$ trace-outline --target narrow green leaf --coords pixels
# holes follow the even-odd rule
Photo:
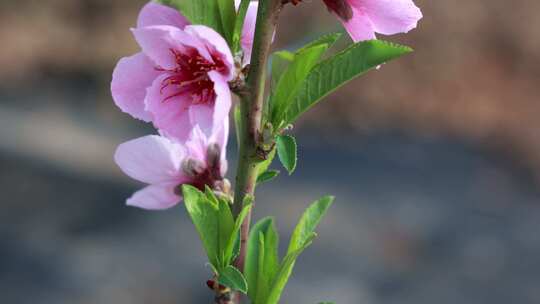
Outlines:
[[[264,301],[260,302],[256,301],[264,297],[269,292],[269,284],[272,282],[276,269],[278,269],[278,236],[274,226],[272,218],[267,217],[262,219],[254,225],[250,232],[247,247],[245,270],[245,274],[249,287],[248,295],[253,303],[264,303]]]
[[[253,204],[249,203],[244,206],[241,212],[238,216],[235,221],[234,226],[229,236],[225,250],[225,260],[227,264],[231,263],[235,256],[235,245],[239,243],[239,234],[241,226],[246,217],[251,210]]]
[[[276,170],[268,170],[260,174],[259,175],[257,179],[257,184],[259,184],[273,180],[273,179],[279,175],[280,171]]]
[[[233,119],[234,117],[235,130],[237,145],[238,149],[240,146],[240,142],[241,122],[241,114],[240,103],[238,103],[234,108]]]
[[[269,294],[266,301],[263,303],[268,304],[278,304],[282,293],[292,273],[296,260],[301,253],[311,244],[316,235],[314,232],[299,249],[286,255],[286,256],[281,263],[279,269],[276,274],[272,282]]]
[[[218,256],[217,258],[220,263],[216,266],[221,269],[229,264],[230,252],[228,251],[229,241],[233,232],[234,224],[234,218],[228,202],[221,198],[216,196],[213,191],[210,187],[206,186],[205,189],[205,194],[208,200],[212,202],[217,207],[217,218],[218,234],[217,238]]]
[[[295,54],[285,50],[281,50],[283,51],[278,51],[273,53],[271,58],[271,73],[272,89],[274,92],[279,80],[287,68],[290,63],[294,60]]]
[[[236,16],[236,12],[234,0],[217,0],[219,12],[220,12],[221,20],[225,36],[224,36],[230,45],[232,45],[233,39],[233,34]]]
[[[277,232],[273,220],[264,234],[260,234],[264,239],[263,247],[264,245],[264,259],[259,259],[259,267],[258,290],[256,303],[262,303],[267,297],[270,291],[271,284],[278,270],[279,266],[278,248],[279,240],[279,236]]]
[[[284,167],[288,171],[289,175],[293,173],[296,167],[297,161],[297,145],[294,137],[287,135],[279,135],[276,140],[277,150],[278,156],[281,162]]]
[[[302,50],[313,47],[314,46],[326,44],[329,48],[330,47],[336,43],[342,36],[343,34],[339,32],[335,32],[337,33],[332,33],[324,35],[302,47],[300,50]]]
[[[341,36],[340,32],[323,36],[311,42],[293,53],[286,51],[275,52],[272,57],[272,93],[268,102],[270,109],[270,120],[276,129],[280,129],[284,126],[281,125],[284,113],[295,96],[303,81],[307,76],[310,71],[318,62],[327,49],[333,45]]]
[[[298,257],[312,242],[316,235],[314,231],[320,221],[332,203],[334,197],[326,196],[315,202],[305,211],[295,229],[292,236],[287,254],[281,263],[279,269],[272,282],[269,294],[265,304],[278,304],[282,293],[288,281],[294,267],[295,262]]]
[[[269,102],[271,109],[271,121],[274,126],[278,127],[281,121],[281,119],[291,100],[295,97],[296,93],[311,70],[318,62],[320,58],[328,48],[328,44],[322,44],[303,49],[296,53],[295,53],[293,61],[288,65],[277,83]]]
[[[183,185],[182,189],[183,191],[184,206],[185,206],[191,219],[194,224],[203,244],[205,250],[211,264],[218,268],[219,265],[219,224],[218,214],[220,208],[203,193],[193,186],[187,185]]]
[[[240,291],[244,294],[248,292],[248,285],[246,280],[242,273],[237,269],[229,264],[219,275],[219,283],[228,287],[234,290]]]
[[[306,240],[310,238],[314,232],[317,226],[333,202],[334,197],[330,196],[326,196],[318,200],[308,207],[300,219],[292,235],[287,253],[291,253],[296,251],[303,246],[306,242]]]
[[[218,3],[218,0],[203,0],[205,1],[198,0],[194,1],[192,0],[188,1],[184,0],[158,0],[158,2],[175,8],[179,10],[192,24],[203,25],[209,26],[225,37],[226,37],[222,21],[222,19]]]
[[[240,6],[239,6],[234,25],[233,34],[233,54],[236,54],[240,49],[240,44],[242,32],[246,14],[250,4],[250,0],[241,0]]]
[[[313,68],[307,77],[300,86],[292,102],[290,102],[284,116],[285,124],[293,123],[299,116],[313,106],[321,99],[354,78],[390,60],[411,52],[410,48],[378,40],[372,40],[354,44],[343,51],[332,57],[321,62]]]
[[[235,229],[235,225],[234,218],[231,211],[230,207],[225,201],[220,201],[219,208],[218,225],[219,229],[218,234],[218,245],[220,256],[220,266],[224,267],[230,264],[230,258],[232,258],[234,242],[230,239],[234,239]]]

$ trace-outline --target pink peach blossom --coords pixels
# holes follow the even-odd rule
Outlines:
[[[135,139],[121,144],[117,149],[114,157],[117,164],[123,172],[132,178],[149,185],[133,194],[127,201],[127,205],[153,210],[166,209],[172,207],[181,201],[181,185],[190,184],[204,191],[205,185],[218,190],[223,183],[223,178],[227,170],[226,151],[228,132],[228,120],[224,120],[220,126],[209,129],[205,126],[196,124],[192,129],[186,141],[178,142],[164,136],[150,135]],[[194,110],[190,115],[199,115]]]
[[[244,65],[249,63],[251,59],[252,50],[255,30],[256,20],[258,9],[258,2],[251,1],[247,10],[242,31],[241,38],[241,46],[244,54],[243,61]],[[238,9],[242,0],[235,0],[235,4],[237,9]]]
[[[422,13],[412,0],[323,0],[329,10],[336,14],[354,41],[359,41],[376,39],[376,33],[387,35],[391,35],[399,33],[405,33],[415,28],[418,22],[422,17]]]
[[[120,109],[136,118],[152,123],[165,135],[181,141],[186,139],[191,129],[189,114],[191,107],[204,114],[202,119],[209,120],[216,124],[227,118],[231,105],[231,95],[228,83],[233,77],[233,57],[225,40],[214,30],[205,26],[191,25],[177,10],[150,1],[140,13],[137,25],[132,31],[143,52],[123,58],[118,63],[113,73],[111,90],[114,101]]]

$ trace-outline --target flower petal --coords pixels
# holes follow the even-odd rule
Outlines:
[[[207,136],[201,129],[199,125],[194,125],[194,126],[190,133],[189,138],[185,143],[187,150],[187,158],[193,158],[201,161],[206,164],[206,155],[208,144]]]
[[[151,0],[150,2],[145,5],[140,12],[138,17],[137,26],[138,28],[156,25],[168,25],[176,27],[182,29],[191,23],[177,10],[168,6],[160,4]]]
[[[229,130],[229,119],[225,119],[221,124],[214,127],[211,137],[208,140],[209,143],[216,143],[220,146],[221,150],[221,163],[220,161],[221,166],[220,170],[222,176],[225,176],[227,169],[228,164],[226,156],[228,136]]]
[[[173,96],[178,93],[178,89],[173,84],[165,87],[162,85],[168,76],[166,73],[156,78],[152,85],[148,88],[145,103],[145,109],[153,115],[153,122],[155,127],[159,129],[164,134],[179,141],[185,141],[187,138],[192,127],[189,114],[189,109],[192,102],[191,96],[187,94]]]
[[[174,69],[176,66],[176,61],[172,50],[180,51],[181,52],[185,51],[186,46],[195,48],[206,58],[211,58],[203,42],[182,30],[176,27],[165,25],[159,25],[132,29],[135,38],[145,54],[158,66],[165,69]]]
[[[224,120],[228,120],[229,113],[231,109],[232,101],[231,97],[231,93],[228,82],[224,79],[222,75],[214,71],[210,71],[208,74],[209,78],[214,82],[214,89],[216,96],[214,107],[213,120],[213,127],[219,127]]]
[[[422,13],[412,0],[350,0],[352,6],[358,8],[363,7],[364,11],[369,17],[373,25],[375,32],[387,35],[391,35],[399,33],[405,33],[415,28],[418,22],[422,17]]]
[[[214,107],[206,104],[195,104],[190,106],[189,110],[189,114],[191,125],[195,126],[196,124],[202,131],[203,129],[205,134],[211,134],[213,126]]]
[[[241,38],[241,43],[242,49],[244,53],[244,65],[249,63],[251,59],[252,48],[255,30],[256,20],[258,8],[258,2],[251,1],[249,5],[244,21]],[[236,0],[235,3],[237,9],[238,9],[241,1],[240,0]]]
[[[200,25],[191,25],[185,27],[185,32],[197,38],[205,43],[207,50],[216,51],[220,54],[217,54],[223,61],[226,65],[228,67],[227,71],[223,74],[226,78],[227,81],[232,80],[233,74],[233,57],[230,49],[227,43],[223,37],[218,33],[211,28],[206,26]],[[214,56],[216,54],[213,52]]]
[[[149,135],[126,142],[120,145],[117,149],[114,156],[115,161],[124,173],[132,178],[145,183],[152,184],[165,182],[180,181],[185,179],[181,169],[181,163],[185,154],[185,149],[181,146],[164,137],[155,135]]]
[[[154,67],[152,61],[142,53],[138,53],[130,57],[125,57],[120,60],[114,70],[111,85],[111,93],[116,105],[123,111],[131,115],[136,118],[149,122],[152,118],[151,114],[145,110],[144,100],[146,95],[146,90],[160,73]]]
[[[375,33],[371,21],[369,17],[362,9],[352,6],[353,15],[351,19],[347,21],[340,19],[347,31],[351,37],[355,42],[376,39]],[[353,2],[353,0],[350,1]]]
[[[174,206],[180,202],[182,198],[174,193],[174,189],[179,185],[173,184],[158,184],[148,186],[134,193],[127,201],[127,205],[141,208],[149,210],[161,210],[170,208]]]

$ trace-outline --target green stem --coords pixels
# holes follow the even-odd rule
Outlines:
[[[266,76],[266,68],[272,41],[280,11],[283,5],[281,0],[260,0],[250,66],[247,81],[248,92],[241,97],[240,114],[240,124],[238,166],[235,187],[233,211],[236,216],[241,212],[246,196],[253,196],[255,189],[258,172],[258,164],[261,160],[257,155],[257,149],[261,128],[264,100],[264,92]],[[243,272],[246,251],[246,247],[249,231],[251,214],[249,214],[242,225],[241,230],[241,244],[239,256],[235,264]]]

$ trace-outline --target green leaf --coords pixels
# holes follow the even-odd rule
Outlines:
[[[276,170],[268,170],[258,175],[257,182],[257,184],[260,184],[272,180],[279,175],[280,171]]]
[[[339,32],[335,32],[337,33],[332,33],[324,35],[302,47],[300,50],[302,50],[313,47],[314,46],[326,44],[329,48],[330,47],[336,43],[342,36],[343,34]]]
[[[311,70],[318,62],[320,58],[328,48],[327,44],[317,45],[301,50],[294,55],[294,59],[292,61],[287,67],[279,79],[273,92],[274,94],[270,97],[271,121],[274,126],[278,127],[281,121],[282,116],[289,104],[296,94],[296,93]]]
[[[282,293],[289,279],[295,264],[296,260],[301,253],[311,244],[316,235],[313,233],[306,241],[304,245],[297,250],[291,253],[287,254],[280,265],[279,269],[272,282],[269,294],[267,300],[263,303],[268,304],[278,304]]]
[[[321,57],[329,47],[333,45],[339,38],[342,34],[336,33],[323,36],[318,39],[311,42],[294,53],[286,51],[282,51],[274,53],[272,58],[272,92],[269,103],[271,111],[271,122],[277,128],[282,128],[281,124],[284,113],[295,96],[303,81],[307,76],[311,70],[319,61]]]
[[[187,185],[182,185],[184,204],[192,221],[193,222],[200,237],[211,264],[218,268],[219,262],[219,218],[219,206],[213,202],[203,193],[193,186]]]
[[[220,197],[217,197],[209,187],[206,187],[205,193],[190,185],[183,185],[184,204],[201,239],[210,262],[219,273],[231,263],[234,253],[234,247],[235,241],[238,235],[239,225],[235,221],[228,202]],[[242,211],[241,216],[245,216],[251,207],[250,205]]]
[[[321,99],[354,78],[390,60],[411,52],[410,48],[378,40],[372,40],[354,44],[332,57],[321,62],[313,68],[307,77],[301,84],[294,98],[289,104],[284,116],[285,124],[293,123],[299,116],[313,106]]]
[[[243,27],[246,15],[250,4],[250,0],[241,0],[241,1],[236,17],[234,25],[233,34],[233,55],[240,50],[240,44]]]
[[[248,285],[246,280],[242,273],[237,269],[229,264],[220,274],[219,272],[219,277],[218,281],[219,283],[228,287],[234,290],[240,291],[244,294],[248,292]]]
[[[217,0],[219,10],[221,18],[221,22],[222,24],[225,36],[224,36],[231,46],[233,42],[233,33],[235,24],[236,12],[234,0]]]
[[[234,117],[235,130],[237,145],[238,149],[240,146],[240,141],[241,123],[242,123],[241,120],[242,119],[241,114],[240,103],[238,103],[234,108],[233,119]]]
[[[279,238],[274,226],[273,218],[264,218],[255,224],[251,230],[248,242],[247,249],[245,269],[245,273],[248,284],[250,288],[248,292],[249,297],[253,303],[263,303],[270,289],[270,285],[274,278],[279,265],[278,258],[278,248]]]
[[[286,285],[294,267],[297,258],[312,242],[316,235],[314,231],[316,227],[332,203],[334,197],[326,196],[315,202],[305,211],[295,229],[292,236],[287,254],[281,263],[278,271],[272,282],[271,289],[265,304],[278,304],[282,293]]]
[[[197,0],[196,1],[190,0],[158,0],[158,2],[175,8],[179,10],[192,24],[203,25],[209,26],[224,36],[226,36],[219,7],[218,0],[203,0],[205,1]]]
[[[276,149],[274,149],[267,155],[267,159],[259,163],[258,164],[258,175],[259,175],[267,171],[271,164],[276,154]]]
[[[219,207],[218,225],[219,229],[218,233],[219,237],[218,239],[219,241],[218,246],[220,261],[220,267],[224,267],[230,264],[230,258],[232,258],[233,251],[234,247],[234,241],[230,241],[234,239],[234,233],[235,225],[234,218],[232,214],[231,210],[228,204],[224,202],[220,202]]]
[[[252,204],[250,203],[245,205],[240,213],[236,219],[234,225],[234,227],[231,232],[225,249],[225,260],[227,264],[231,263],[235,256],[235,247],[237,243],[238,245],[239,235],[240,229],[242,224],[252,208]]]
[[[318,225],[330,206],[333,204],[334,197],[330,196],[326,196],[313,203],[310,207],[308,207],[300,219],[292,235],[287,253],[291,253],[296,251],[303,246],[306,242],[312,235]]]
[[[279,80],[287,68],[290,63],[294,60],[295,54],[288,51],[284,50],[282,51],[278,51],[273,53],[271,59],[272,57],[271,64],[271,71],[272,89],[274,92]]]
[[[287,170],[289,174],[292,174],[296,167],[297,161],[297,145],[294,137],[287,135],[279,135],[276,140],[278,156],[282,164]]]

